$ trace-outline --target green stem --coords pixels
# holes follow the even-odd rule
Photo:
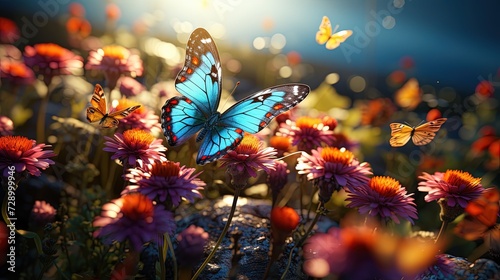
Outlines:
[[[178,272],[177,265],[177,261],[175,255],[175,254],[171,240],[170,236],[168,234],[164,234],[165,237],[164,242],[166,241],[167,245],[168,243],[168,248],[172,256],[173,268],[173,279],[178,279],[177,276],[177,270]]]
[[[194,275],[190,280],[194,280],[198,278],[198,277],[212,258],[215,254],[222,241],[226,234],[229,228],[236,209],[237,203],[238,198],[241,190],[242,190],[242,187],[236,187],[232,206],[229,214],[228,219],[224,228],[218,239],[214,248],[209,255],[198,269]]]
[[[435,240],[435,243],[437,243],[440,239],[446,230],[448,226],[449,222],[448,223],[447,219],[443,219],[445,220],[443,221],[439,232],[438,235]]]
[[[47,85],[47,90],[46,95],[42,98],[38,113],[37,124],[36,133],[37,131],[37,143],[43,143],[45,140],[45,122],[47,109],[49,98],[49,89]]]

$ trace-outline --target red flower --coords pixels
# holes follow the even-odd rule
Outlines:
[[[35,76],[32,70],[22,62],[13,60],[3,59],[5,60],[0,60],[0,78],[5,79],[10,83],[17,86],[22,85],[26,85],[31,84],[35,81]]]
[[[6,18],[0,17],[0,43],[5,44],[11,44],[15,42],[19,39],[20,35],[19,29],[18,28],[15,22],[11,20]]]

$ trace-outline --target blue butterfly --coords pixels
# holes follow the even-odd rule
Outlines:
[[[255,133],[267,126],[272,119],[295,106],[305,98],[310,91],[309,86],[302,84],[288,84],[271,87],[258,92],[240,101],[221,114],[217,110],[220,100],[222,85],[222,71],[219,55],[213,39],[205,29],[199,28],[193,32],[188,40],[184,66],[177,76],[175,83],[176,90],[185,96],[172,97],[163,105],[161,118],[162,128],[169,145],[174,146],[182,144],[200,130],[196,138],[197,142],[203,140],[197,156],[196,162],[202,165],[218,159],[238,146],[244,136],[244,132]]]

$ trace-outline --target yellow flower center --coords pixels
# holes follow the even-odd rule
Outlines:
[[[239,154],[254,154],[258,153],[260,147],[260,143],[259,138],[253,135],[249,134],[245,134],[240,144],[236,147],[235,151]]]
[[[155,137],[151,134],[143,130],[137,129],[133,129],[129,130],[126,130],[123,134],[124,142],[130,145],[142,147],[148,147],[155,139]]]
[[[34,145],[34,141],[22,136],[2,136],[4,137],[0,137],[0,150],[19,151],[23,153],[27,151],[32,148]]]
[[[133,194],[126,195],[122,197],[122,204],[121,211],[124,216],[132,220],[145,220],[149,223],[153,221],[154,208],[151,200],[147,197],[139,193],[131,193]]]
[[[127,98],[123,98],[119,100],[117,106],[116,105],[115,111],[123,110],[133,106],[139,105],[143,105],[139,103],[132,100],[126,99]],[[145,109],[144,106],[142,106],[132,112],[129,114],[141,114],[143,113]]]
[[[34,46],[34,47],[39,55],[49,57],[63,57],[66,51],[67,50],[57,44],[51,43],[41,43],[43,44],[38,44]]]
[[[481,182],[481,178],[477,178],[473,177],[470,173],[462,171],[456,170],[447,170],[443,176],[443,180],[451,185],[458,186],[462,185],[466,185],[468,187],[474,187],[478,186]]]
[[[375,176],[370,180],[369,184],[370,188],[374,190],[381,195],[387,197],[391,197],[395,196],[400,188],[400,183],[396,180],[390,177],[384,176]]]
[[[297,127],[301,129],[312,128],[316,127],[316,126],[322,122],[321,119],[317,118],[307,117],[309,116],[302,116],[304,117],[299,117],[295,122]]]
[[[270,145],[278,150],[284,151],[288,151],[291,145],[291,139],[287,137],[281,136],[274,136],[270,138]]]
[[[323,148],[320,154],[321,154],[321,158],[327,162],[330,162],[341,163],[345,165],[349,165],[352,161],[354,157],[354,156],[351,152],[344,148],[339,149],[335,147],[326,147],[324,148]]]
[[[180,167],[178,163],[175,163],[170,161],[164,162],[160,162],[158,161],[154,163],[154,164],[151,171],[151,174],[163,177],[169,177],[178,176],[180,171]]]
[[[127,58],[129,55],[129,51],[125,48],[121,46],[115,45],[111,45],[109,46],[104,46],[102,49],[102,54],[103,56],[115,59],[121,60]]]

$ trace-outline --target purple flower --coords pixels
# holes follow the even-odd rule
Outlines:
[[[341,187],[355,187],[367,184],[372,173],[369,164],[365,162],[361,163],[356,159],[352,153],[344,148],[339,149],[334,147],[329,147],[321,148],[321,147],[316,150],[312,150],[312,156],[304,152],[299,158],[296,168],[299,174],[307,174],[308,180],[312,180],[315,185],[319,187],[319,194],[321,201],[325,203],[330,200],[332,193],[336,190],[340,190]]]
[[[132,248],[136,251],[140,251],[144,243],[152,241],[162,246],[162,240],[161,236],[166,233],[173,234],[175,227],[175,223],[173,213],[168,211],[161,205],[154,205],[152,201],[144,195],[136,193],[125,195],[106,204],[102,208],[101,215],[95,218],[92,225],[99,228],[93,233],[94,237],[102,237],[105,244],[110,244],[114,241],[122,242],[128,240]]]
[[[287,136],[292,138],[292,145],[297,146],[299,150],[306,151],[310,151],[325,144],[331,146],[334,140],[333,133],[328,126],[324,125],[321,119],[304,116],[298,118],[295,122],[288,120],[284,123],[281,124],[278,136]]]
[[[268,173],[268,185],[271,190],[272,194],[272,198],[273,204],[276,203],[277,198],[282,189],[284,188],[288,180],[288,176],[289,172],[286,162],[279,160],[274,160],[274,170],[270,170]]]
[[[40,176],[41,174],[40,168],[43,170],[49,167],[49,165],[55,162],[48,158],[56,156],[52,150],[42,150],[45,148],[51,147],[50,145],[40,144],[37,145],[35,140],[31,140],[22,136],[0,136],[0,170],[3,170],[3,176],[8,176],[9,166],[14,166],[17,173],[18,172],[27,172],[34,176]]]
[[[372,216],[378,216],[384,219],[392,219],[394,222],[399,224],[399,217],[410,221],[413,225],[413,219],[417,219],[417,212],[413,197],[410,197],[414,194],[408,194],[405,188],[401,186],[399,182],[391,177],[381,176],[376,176],[370,179],[369,184],[364,184],[353,187],[345,188],[348,196],[346,200],[350,202],[346,207],[357,208],[361,214],[368,214]]]
[[[71,75],[82,70],[83,64],[83,58],[77,55],[71,51],[53,43],[43,43],[41,44],[37,44],[33,46],[26,46],[24,52],[24,58],[26,65],[33,69],[37,73],[43,75],[45,84],[49,85],[54,76],[63,75]]]
[[[114,153],[111,159],[118,159],[130,167],[136,167],[138,164],[141,168],[146,164],[152,164],[156,160],[165,160],[166,158],[161,152],[166,151],[166,149],[162,144],[162,139],[156,139],[148,132],[137,129],[126,130],[123,134],[116,132],[113,138],[105,136],[106,142],[104,143],[105,147],[103,150],[105,151]]]
[[[130,76],[132,77],[141,76],[143,72],[143,67],[141,58],[124,47],[115,45],[110,45],[89,53],[88,61],[84,69],[101,71],[104,73],[107,83],[107,87],[111,90],[116,87],[117,81],[120,76]]]
[[[464,208],[467,206],[468,202],[479,197],[482,193],[484,189],[481,184],[481,178],[476,178],[467,172],[456,170],[448,170],[444,173],[436,172],[433,176],[423,171],[423,175],[418,177],[418,178],[423,180],[418,184],[418,190],[422,192],[429,192],[424,198],[426,202],[443,199],[447,201],[447,206]]]
[[[35,224],[42,226],[55,220],[55,216],[57,212],[52,205],[49,204],[44,201],[40,201],[36,200],[31,213],[31,217]]]
[[[157,161],[149,168],[140,168],[130,169],[128,174],[126,174],[126,178],[131,184],[121,194],[138,192],[153,200],[157,199],[161,202],[169,201],[174,206],[178,206],[183,198],[193,203],[195,199],[203,197],[200,192],[206,184],[197,177],[200,173],[193,174],[196,170],[193,168],[181,167],[179,163],[168,161]]]
[[[181,232],[176,238],[178,243],[175,253],[178,263],[183,266],[192,266],[196,264],[203,258],[204,254],[204,248],[208,242],[209,235],[203,228],[191,225]]]
[[[144,86],[135,79],[130,77],[124,76],[125,77],[121,77],[118,81],[119,85],[119,90],[121,94],[127,97],[132,97],[137,95],[143,92],[145,88],[144,87]]]

